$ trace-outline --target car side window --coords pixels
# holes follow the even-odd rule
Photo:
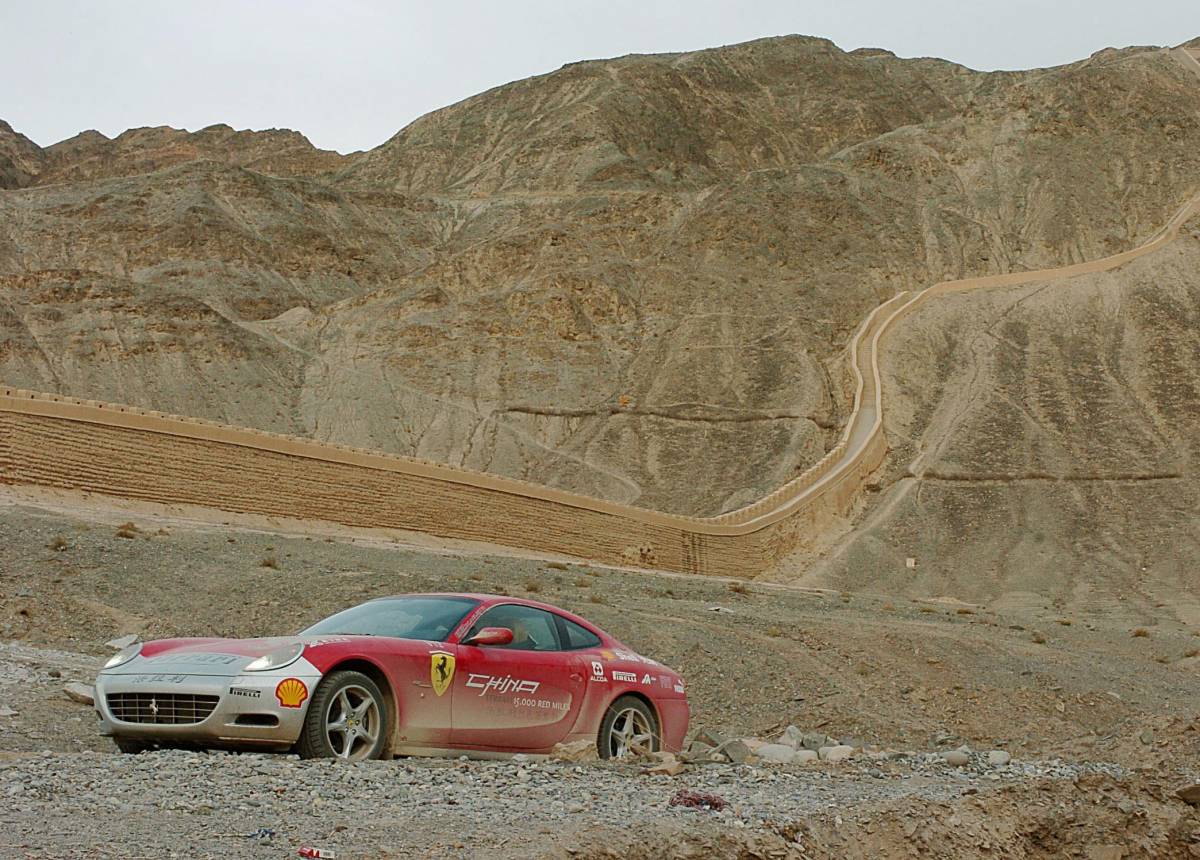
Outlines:
[[[597,635],[578,624],[577,624],[558,615],[557,619],[561,627],[564,650],[575,650],[598,647],[602,644],[600,639]]]
[[[513,631],[513,642],[504,646],[488,646],[505,648],[511,650],[552,651],[561,650],[555,616],[546,611],[532,607],[513,605],[499,605],[487,610],[472,626],[467,636],[472,636],[484,627],[503,627]]]

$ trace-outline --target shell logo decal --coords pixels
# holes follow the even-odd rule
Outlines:
[[[296,678],[286,678],[278,684],[275,691],[275,695],[281,707],[288,708],[299,708],[308,697],[308,690],[304,682]]]

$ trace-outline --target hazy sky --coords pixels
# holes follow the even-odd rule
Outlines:
[[[499,84],[556,69],[567,62],[637,53],[689,50],[790,33],[824,36],[847,50],[863,46],[886,47],[901,56],[941,56],[978,69],[1023,68],[1071,62],[1106,46],[1178,43],[1200,35],[1200,0],[742,0],[526,0],[383,2],[372,0],[196,0],[93,0],[0,0],[0,118],[44,146],[92,127],[112,137],[129,127],[165,124],[194,130],[220,121],[238,128],[290,127],[304,132],[316,145],[345,152],[374,147],[419,115]]]

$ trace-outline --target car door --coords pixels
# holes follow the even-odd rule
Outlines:
[[[458,648],[458,666],[453,685],[453,712],[451,736],[455,746],[507,750],[547,750],[564,737],[576,721],[587,682],[577,655],[563,650],[555,615],[539,608],[514,604],[502,604],[488,608],[471,626]],[[485,627],[504,627],[514,632],[513,642],[504,646],[474,646],[465,644],[472,634]]]

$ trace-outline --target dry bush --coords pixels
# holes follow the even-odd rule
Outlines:
[[[895,611],[895,606],[890,602],[885,602],[881,607],[881,611]]]
[[[1183,658],[1192,658],[1200,656],[1200,649],[1191,649],[1184,653]]]
[[[961,615],[975,615],[974,610],[965,607],[961,607],[956,610],[956,614]]]
[[[117,529],[116,536],[125,539],[134,539],[140,531],[134,523],[127,522],[120,525]]]
[[[743,595],[749,594],[749,590],[746,584],[740,581],[733,581],[728,584],[728,590],[734,594]]]
[[[575,582],[575,586],[581,588],[588,588],[592,585],[589,579],[585,577],[579,577]]]
[[[1156,662],[1163,664],[1169,663],[1169,658],[1164,655],[1160,655],[1155,658]]]
[[[1136,628],[1131,632],[1132,637],[1137,638],[1148,638],[1150,634],[1145,628]]]
[[[541,583],[534,580],[524,582],[523,587],[526,592],[535,594],[541,592],[542,588]]]
[[[274,569],[279,569],[279,561],[273,556],[267,556],[262,559],[259,564],[260,567]]]
[[[937,611],[935,608],[928,606],[922,606],[919,608],[919,612],[924,613],[934,613]]]
[[[1043,634],[1039,632],[1034,632],[1031,636],[1031,641],[1037,644],[1045,644],[1047,640]]]
[[[1057,623],[1064,626],[1072,626],[1073,623],[1071,619],[1065,618],[1057,618]]]
[[[606,602],[604,598],[601,594],[597,593],[592,593],[589,597],[589,602],[596,604],[605,604]]]
[[[66,550],[69,546],[68,540],[61,536],[56,536],[51,542],[47,544],[47,548],[59,552]]]
[[[769,626],[766,631],[766,635],[770,637],[777,638],[784,636],[784,630],[777,626]]]
[[[560,562],[555,562],[551,561],[544,564],[544,568],[556,570],[565,571],[569,569],[568,565]]]

